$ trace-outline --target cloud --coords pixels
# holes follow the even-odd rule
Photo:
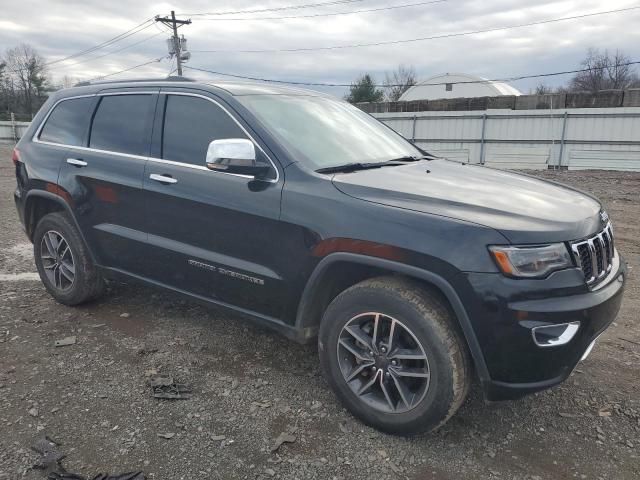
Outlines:
[[[443,72],[462,72],[493,78],[575,69],[589,47],[620,49],[633,58],[639,59],[640,32],[637,28],[640,10],[583,19],[468,36],[394,45],[314,52],[278,53],[194,53],[187,65],[243,75],[300,81],[348,83],[361,73],[370,72],[381,83],[385,72],[394,69],[398,64],[413,65],[422,79]],[[521,0],[498,0],[483,2],[463,0],[452,0],[442,3],[351,15],[268,21],[208,21],[193,15],[193,24],[179,29],[188,39],[190,50],[276,49],[376,42],[491,28],[631,6],[628,1],[542,1],[534,4]],[[158,14],[168,14],[172,6],[161,2],[106,2],[95,0],[26,0],[11,4],[0,23],[0,45],[8,48],[22,42],[31,44],[50,62],[103,42]],[[163,27],[154,24],[134,35],[90,55],[52,65],[49,71],[54,78],[70,77],[84,79],[115,72],[166,55],[166,33],[160,33]],[[411,3],[418,0],[363,0],[351,4],[237,16],[242,17],[279,16],[348,11]],[[234,10],[265,8],[290,4],[314,3],[307,0],[263,0],[259,2],[239,0],[232,3]],[[169,61],[165,60],[112,78],[163,76],[170,71]],[[175,9],[184,13],[212,11],[211,1],[185,0]],[[540,82],[536,79],[516,82],[516,87],[526,91]],[[554,77],[544,80],[549,85],[561,85],[567,77]],[[189,75],[198,78],[213,78],[209,75],[187,70]],[[343,95],[345,88],[325,88],[333,94]],[[120,52],[102,55],[132,45]]]

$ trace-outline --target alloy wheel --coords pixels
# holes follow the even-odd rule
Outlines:
[[[45,274],[51,285],[61,291],[67,291],[72,287],[75,277],[75,264],[73,254],[67,241],[58,231],[50,230],[44,234],[41,241],[40,256]]]
[[[431,374],[428,359],[425,350],[413,332],[402,322],[390,316],[377,312],[370,312],[356,315],[346,323],[340,333],[337,347],[338,363],[345,382],[354,394],[371,407],[385,413],[404,413],[416,407],[425,396],[429,388]]]

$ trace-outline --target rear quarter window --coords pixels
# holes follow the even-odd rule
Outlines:
[[[83,145],[90,118],[90,109],[94,99],[93,97],[78,98],[65,100],[58,103],[53,109],[46,121],[39,136],[39,140],[64,145],[79,146]]]

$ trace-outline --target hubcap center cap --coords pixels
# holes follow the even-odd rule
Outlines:
[[[381,354],[375,356],[374,360],[376,368],[379,369],[386,370],[389,363],[387,356],[383,354]]]

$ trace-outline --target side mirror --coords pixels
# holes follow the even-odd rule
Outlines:
[[[206,166],[211,170],[235,174],[251,176],[255,178],[265,176],[270,170],[270,166],[256,163],[256,155],[254,143],[247,139],[220,139],[210,142],[208,148],[206,158]]]

